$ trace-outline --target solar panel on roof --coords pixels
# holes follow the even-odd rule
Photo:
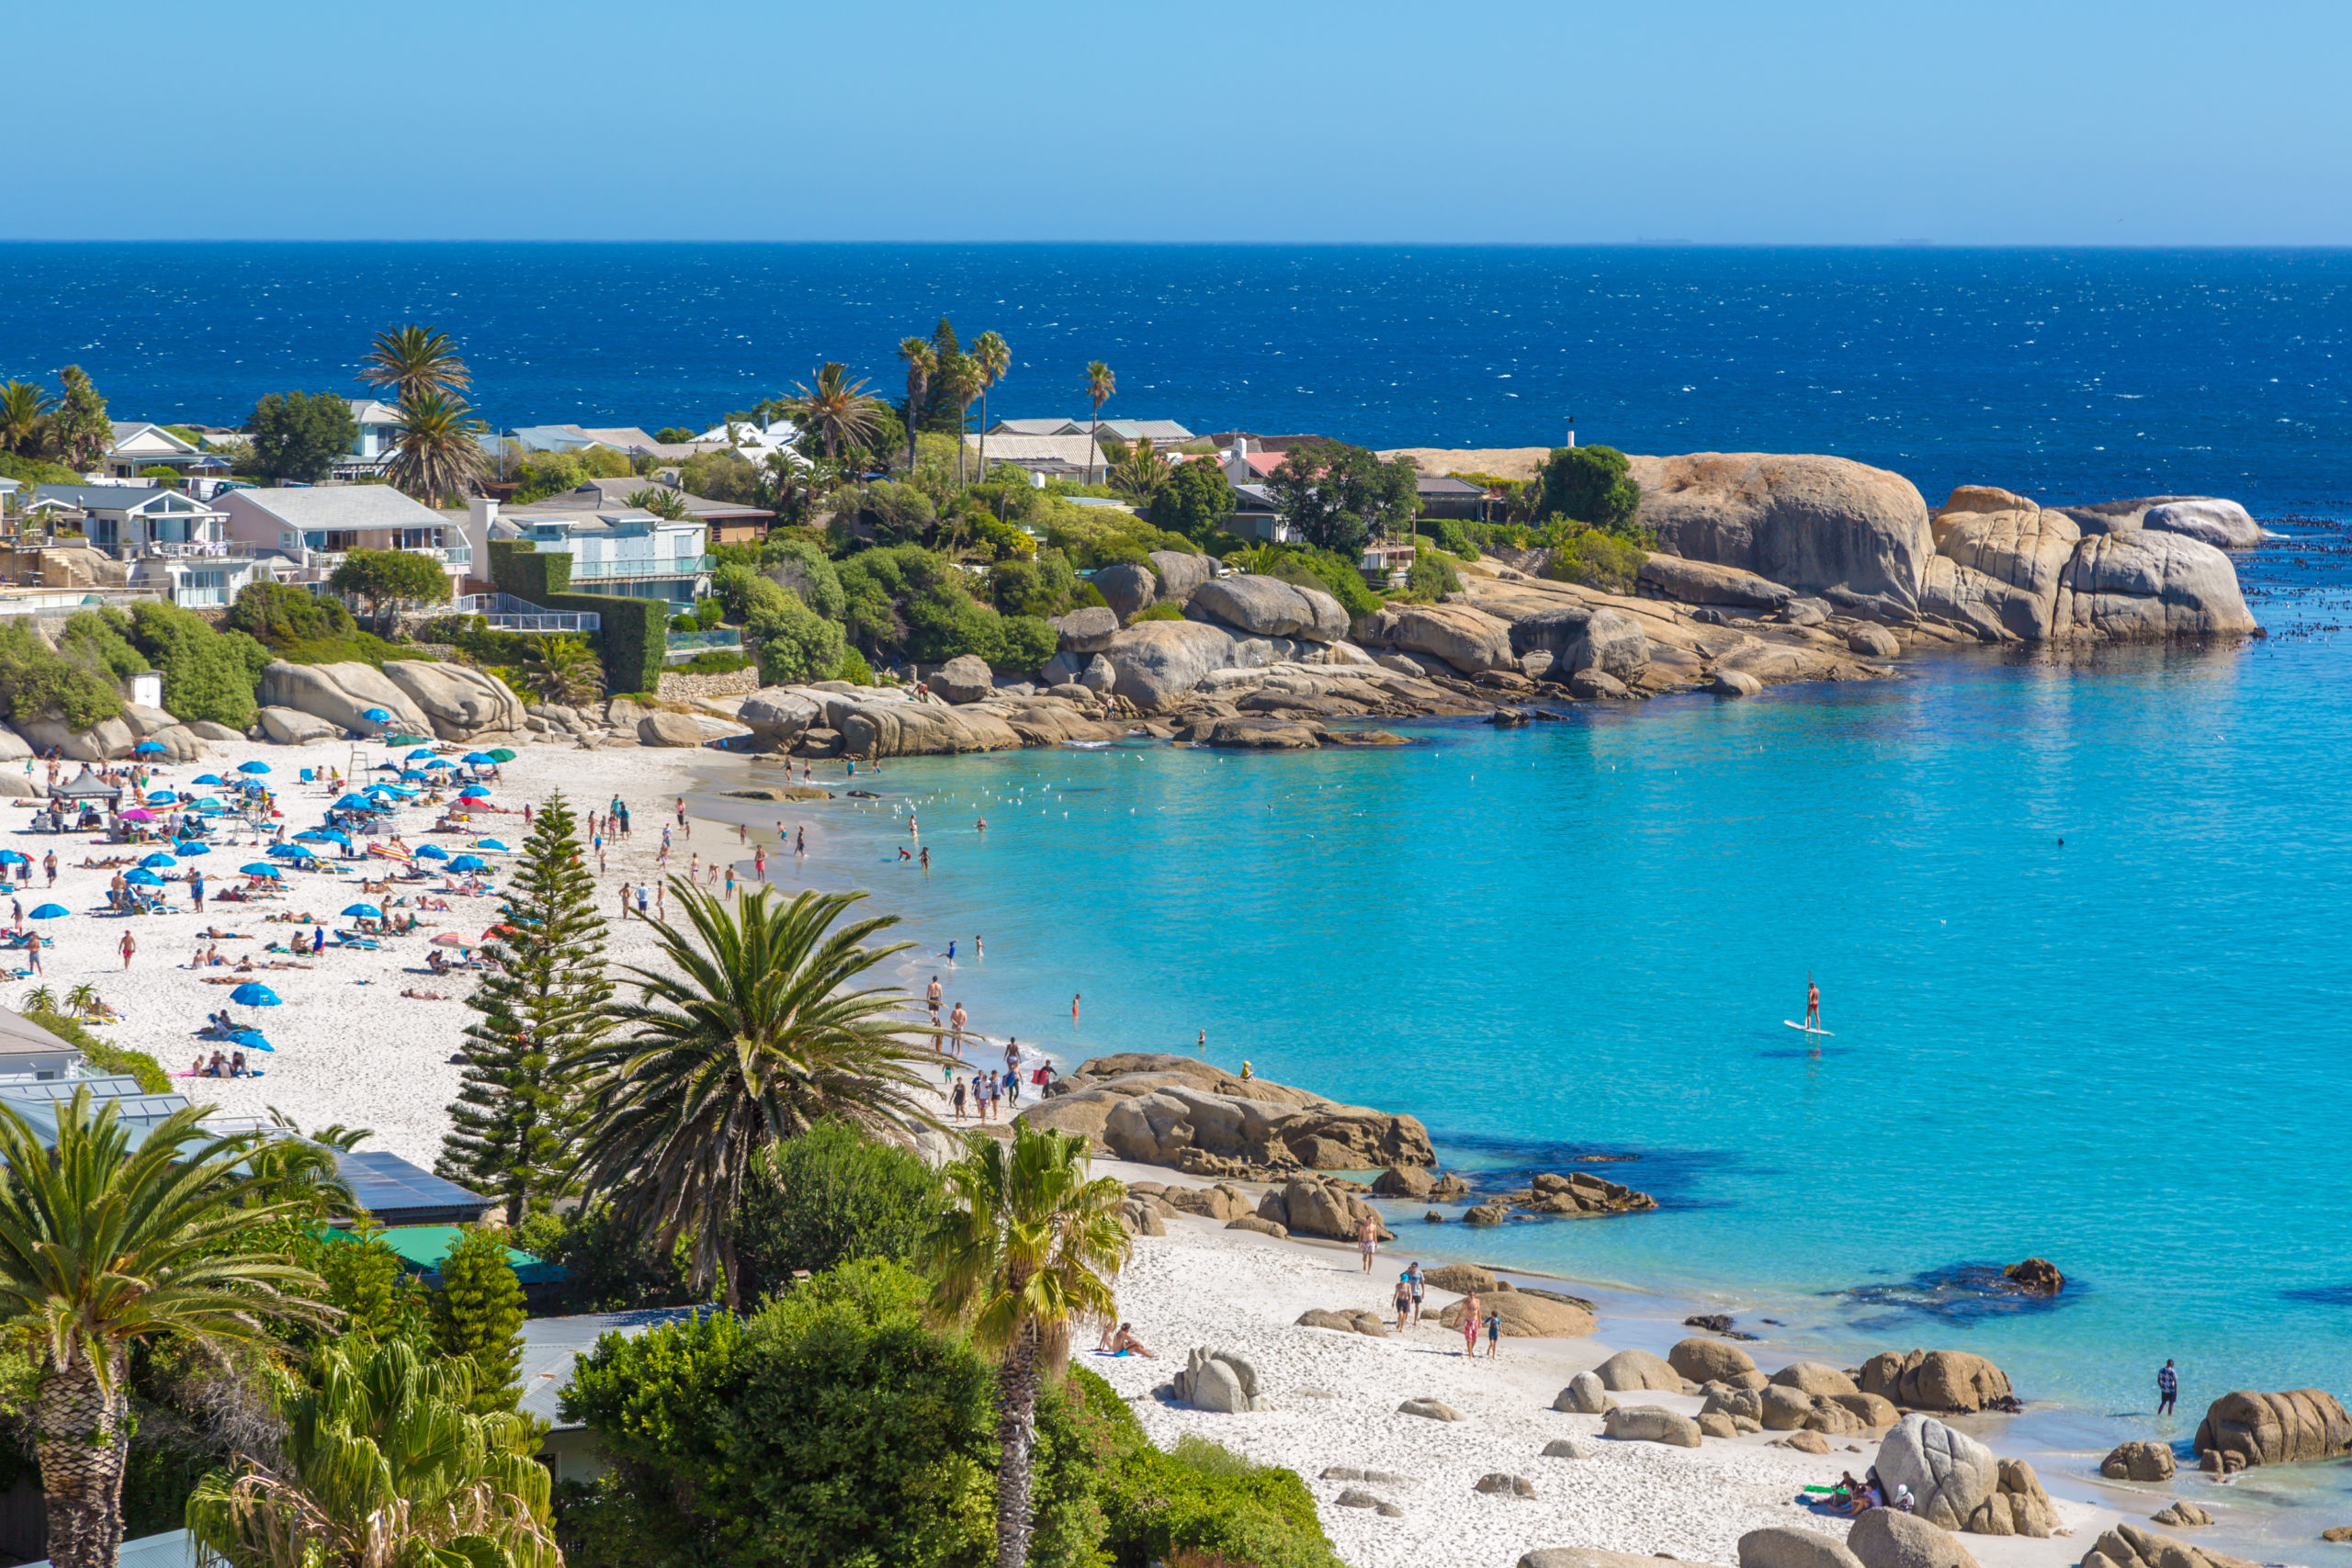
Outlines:
[[[380,1218],[389,1215],[413,1216],[447,1214],[471,1220],[492,1202],[491,1199],[441,1178],[387,1151],[348,1151],[338,1155],[338,1169],[364,1210]]]

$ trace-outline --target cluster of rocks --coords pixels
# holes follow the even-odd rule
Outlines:
[[[1792,1527],[1773,1527],[1747,1533],[1738,1541],[1738,1568],[1977,1568],[1974,1557],[1951,1533],[1912,1515],[1890,1508],[1871,1509],[1858,1519],[1842,1541],[1833,1536]]]
[[[1358,1239],[1364,1222],[1370,1219],[1382,1241],[1394,1238],[1374,1210],[1342,1184],[1301,1175],[1261,1195],[1255,1212],[1257,1219],[1281,1228],[1281,1234],[1347,1241]]]
[[[2081,1568],[2254,1568],[2252,1562],[2157,1534],[2126,1521],[2102,1534],[2082,1559]]]
[[[1232,1414],[1242,1414],[1271,1409],[1271,1402],[1261,1391],[1255,1370],[1245,1358],[1231,1350],[1195,1348],[1189,1353],[1185,1369],[1175,1373],[1170,1389],[1177,1401],[1199,1409]]]
[[[2224,1475],[2249,1467],[2339,1459],[2352,1454],[2352,1416],[2334,1394],[2309,1388],[2276,1393],[2233,1391],[2211,1402],[2191,1444],[2205,1472]]]
[[[1936,640],[2067,643],[2247,634],[2256,629],[2223,547],[2248,547],[2263,536],[2241,505],[2211,498],[2160,497],[2050,509],[2015,492],[1986,486],[1960,487],[1932,516],[1916,487],[1897,474],[1842,459],[1816,456],[1706,453],[1633,459],[1631,476],[1643,489],[1639,522],[1657,534],[1661,552],[1643,570],[1643,586],[1670,598],[1719,610],[1729,623],[1812,596],[1838,614]]]
[[[1382,1469],[1334,1465],[1324,1468],[1318,1478],[1327,1483],[1362,1483],[1365,1485],[1382,1485],[1395,1487],[1411,1487],[1419,1484],[1416,1478]],[[1401,1506],[1358,1485],[1345,1485],[1333,1500],[1338,1506],[1370,1509],[1385,1517],[1402,1517],[1404,1511]]]
[[[1294,1321],[1295,1325],[1351,1333],[1371,1337],[1388,1337],[1390,1333],[1387,1320],[1376,1314],[1360,1309],[1309,1309]]]
[[[1854,1378],[1861,1392],[1876,1394],[1902,1407],[1944,1413],[2017,1412],[2022,1408],[2005,1372],[1984,1357],[1964,1352],[1914,1350],[1905,1353],[1886,1352],[1868,1359]]]
[[[1116,1157],[1208,1177],[1281,1180],[1309,1171],[1436,1166],[1426,1128],[1413,1117],[1345,1104],[1261,1078],[1242,1079],[1198,1059],[1168,1054],[1129,1053],[1091,1059],[1047,1088],[1044,1099],[1020,1112],[1023,1121],[1086,1137],[1091,1145]]]
[[[1652,1196],[1581,1171],[1568,1174],[1542,1173],[1533,1177],[1528,1189],[1498,1195],[1498,1201],[1534,1214],[1588,1216],[1651,1211],[1659,1207]]]

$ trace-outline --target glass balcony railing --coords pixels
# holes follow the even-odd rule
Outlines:
[[[666,635],[666,645],[669,649],[699,651],[722,649],[732,650],[741,648],[740,630],[732,628],[722,628],[714,630],[689,632],[671,632]]]
[[[689,577],[715,570],[715,558],[708,554],[696,557],[651,557],[612,559],[574,559],[571,575],[573,581]]]

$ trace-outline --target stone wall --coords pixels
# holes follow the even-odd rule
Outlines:
[[[760,689],[759,672],[755,666],[714,675],[665,671],[660,677],[657,697],[665,700],[684,701],[698,698],[747,695]]]

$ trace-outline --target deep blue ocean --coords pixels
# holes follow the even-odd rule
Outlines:
[[[1831,452],[1905,472],[1933,502],[1959,482],[1996,482],[2057,502],[2168,491],[2227,493],[2268,514],[2340,506],[2351,490],[2345,355],[2352,310],[2352,253],[2335,251],[2112,251],[1013,245],[14,243],[0,245],[0,378],[50,378],[66,362],[90,368],[119,417],[235,424],[263,393],[296,387],[360,391],[351,376],[374,331],[416,320],[450,331],[472,367],[482,415],[499,427],[556,422],[705,427],[839,358],[894,397],[903,389],[894,345],[947,316],[966,341],[991,327],[1010,340],[1015,368],[989,402],[991,415],[1078,415],[1083,365],[1100,357],[1119,379],[1105,416],[1173,418],[1198,431],[1317,432],[1375,446],[1556,445],[1572,416],[1581,439],[1635,451],[1754,450]]]
[[[1899,681],[1600,708],[1516,733],[1431,722],[1409,749],[1261,758],[1130,746],[891,764],[878,803],[812,810],[812,879],[872,886],[922,945],[899,976],[919,985],[950,939],[988,942],[951,977],[979,1029],[1081,1054],[1191,1047],[1203,1028],[1216,1061],[1422,1117],[1450,1161],[1503,1180],[1582,1153],[1637,1156],[1600,1169],[1659,1195],[1658,1214],[1465,1235],[1411,1223],[1434,1248],[1720,1303],[1792,1348],[1960,1347],[1994,1355],[2078,1446],[2188,1430],[2213,1394],[2234,1386],[2352,1388],[2352,1209],[2335,1176],[2352,1091],[2352,830],[2344,782],[2352,745],[2351,571],[2352,446],[2346,379],[2352,253],[795,246],[0,245],[0,378],[87,366],[120,416],[232,423],[266,390],[344,388],[373,330],[423,319],[458,336],[492,421],[705,424],[840,357],[895,390],[894,344],[938,320],[1007,335],[1017,361],[994,414],[1079,414],[1081,366],[1104,358],[1120,379],[1107,413],[1396,446],[1523,446],[1578,435],[1639,452],[1754,449],[1838,453],[1906,473],[1933,502],[1957,482],[1997,482],[2055,502],[2173,491],[2234,495],[2290,536],[2239,560],[2250,602],[2273,636],[2233,649],[1926,658]],[[2049,1256],[2074,1281],[2054,1306],[1992,1311],[1969,1269]],[[1815,1055],[1791,1029],[1811,972],[1836,1036]],[[2153,1420],[2154,1369],[2180,1360],[2184,1421]],[[911,807],[935,855],[927,877],[890,853]]]

